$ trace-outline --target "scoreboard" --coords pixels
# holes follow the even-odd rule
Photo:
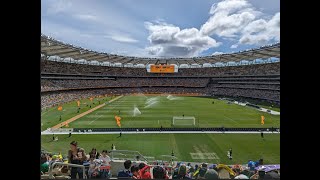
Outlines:
[[[158,64],[160,65],[150,65],[150,71],[148,72],[153,73],[173,73],[177,72],[175,70],[175,66],[173,65],[162,65]]]

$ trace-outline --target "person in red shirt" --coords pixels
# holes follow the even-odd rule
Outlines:
[[[131,167],[131,173],[133,174],[132,179],[141,179],[139,167],[135,165]]]
[[[140,175],[141,179],[151,179],[150,168],[151,167],[143,163],[140,163],[139,166],[140,171]]]

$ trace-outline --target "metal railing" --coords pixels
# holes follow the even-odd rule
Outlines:
[[[148,162],[148,159],[139,152],[138,151],[122,150],[111,150],[110,153],[111,160],[118,159],[134,160],[138,160]]]
[[[83,172],[83,179],[87,179],[87,177],[85,171],[85,167],[84,165],[72,164],[61,162],[57,162],[53,163],[53,164],[49,166],[49,172],[48,170],[49,178],[50,179],[54,179],[52,172],[54,166],[55,167],[56,165],[60,165],[69,167],[73,167],[82,168]]]

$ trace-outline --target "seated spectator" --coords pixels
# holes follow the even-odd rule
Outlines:
[[[103,150],[101,156],[100,155],[99,159],[102,160],[102,164],[106,166],[109,166],[110,164],[111,159],[110,158],[108,155],[108,151],[107,150]]]
[[[140,171],[140,175],[142,179],[151,179],[150,168],[150,166],[149,166],[144,163],[140,163],[139,166]]]
[[[280,176],[278,172],[274,171],[269,171],[271,172],[267,172],[264,176],[263,180],[280,180]]]
[[[140,175],[140,171],[138,166],[134,165],[131,167],[132,179],[141,179]]]
[[[207,170],[207,164],[203,163],[194,174],[193,176],[197,178],[198,179],[204,179],[204,176]]]
[[[96,161],[95,162],[95,157],[94,155],[90,155],[89,165],[88,174],[89,178],[97,177],[99,173],[98,171],[98,167],[99,167]]]
[[[169,179],[167,172],[164,168],[160,166],[157,166],[153,168],[153,179]]]
[[[208,169],[205,174],[204,177],[204,179],[216,180],[219,179],[218,174],[214,169]]]
[[[132,172],[131,174],[130,170],[132,163],[130,160],[126,160],[124,163],[124,167],[125,169],[118,172],[118,173],[117,177],[120,178],[131,178],[132,176]]]
[[[44,154],[41,154],[40,164],[40,168],[41,174],[43,174],[47,172],[48,172],[49,168],[48,162],[48,158],[46,154],[42,153]]]
[[[110,162],[111,160],[109,156],[108,155],[108,151],[106,150],[104,150],[103,149],[102,154],[99,158],[99,159],[101,162],[101,168],[100,166],[99,171],[102,179],[103,178],[110,177],[111,175],[108,167],[110,167]]]
[[[178,170],[178,174],[175,178],[174,176],[173,179],[192,179],[188,176],[187,172],[187,168],[185,164],[184,164],[180,165],[180,166]]]
[[[249,177],[244,174],[243,173],[242,167],[239,165],[235,165],[232,170],[234,171],[235,175],[234,179],[249,179]]]
[[[92,148],[91,152],[89,153],[90,157],[92,155],[94,155],[95,159],[99,159],[100,155],[99,151],[98,153],[96,149],[97,148]]]

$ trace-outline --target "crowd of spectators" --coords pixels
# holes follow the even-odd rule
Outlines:
[[[222,96],[237,97],[244,97],[258,99],[268,100],[271,102],[280,102],[280,91],[274,90],[266,90],[248,89],[230,88],[215,88],[211,90],[214,95]]]
[[[206,88],[196,88],[174,87],[146,87],[144,88],[110,88],[106,89],[86,90],[79,90],[61,91],[45,92],[41,94],[41,107],[44,108],[50,107],[55,105],[59,105],[65,103],[79,99],[94,97],[101,95],[127,95],[135,93],[154,94],[188,94],[192,93],[198,95],[205,95],[209,94],[209,93]]]
[[[63,157],[61,153],[54,155],[43,152],[41,154],[40,171],[42,175],[48,174],[49,168],[51,166],[53,176],[63,175],[67,178],[78,179],[83,179],[85,175],[90,179],[96,179],[94,178],[105,179],[115,178],[122,179],[124,178],[129,179],[263,179],[280,179],[280,165],[264,165],[263,158],[256,161],[249,160],[247,164],[240,165],[240,164],[231,165],[206,163],[189,163],[181,162],[161,161],[149,162],[125,160],[122,167],[115,169],[117,174],[111,174],[113,158],[110,158],[108,150],[103,150],[99,154],[94,147],[87,155],[84,149],[79,147],[77,141],[72,141],[70,144],[70,150],[66,153],[68,153],[67,157]],[[83,174],[83,169],[78,167],[70,167],[58,165],[55,165],[54,162],[61,162],[82,165],[85,167],[85,174]]]
[[[253,89],[262,90],[267,89],[272,90],[276,90],[280,91],[280,85],[267,85],[261,84],[263,85],[257,84],[258,85],[246,84],[210,84],[209,87],[216,88],[231,88],[248,89]]]
[[[280,74],[280,63],[257,64],[251,65],[234,66],[205,68],[179,68],[178,73],[170,74],[156,74],[147,72],[146,68],[135,68],[119,67],[99,66],[82,64],[78,64],[61,62],[50,61],[46,60],[41,60],[41,73],[54,73],[77,74],[98,74],[114,76],[196,76],[194,77],[203,76],[209,76],[232,75],[257,75],[276,74]]]
[[[209,82],[209,78],[118,78],[115,80],[79,80],[75,79],[69,80],[61,79],[59,80],[55,79],[51,79],[41,80],[41,91],[51,91],[67,89],[71,89],[94,88],[117,87],[134,87],[151,86],[149,87],[156,86],[172,86],[195,87],[206,87]]]
[[[83,79],[43,78],[41,81],[41,103],[42,107],[48,107],[71,101],[78,99],[107,94],[112,95],[139,93],[169,93],[173,94],[196,93],[202,95],[218,95],[236,97],[250,97],[252,98],[280,102],[280,63],[275,63],[213,68],[202,68],[180,69],[178,73],[172,74],[165,74],[159,75],[147,73],[145,68],[127,68],[87,65],[41,60],[41,72],[54,73],[77,74],[81,75],[90,74],[103,74],[117,76],[112,79]],[[222,76],[217,78],[199,77],[201,76]],[[240,77],[223,77],[226,75],[232,75]],[[180,77],[182,76],[194,76],[192,77]],[[154,76],[165,76],[163,77],[152,77]],[[247,77],[242,77],[244,75]]]

